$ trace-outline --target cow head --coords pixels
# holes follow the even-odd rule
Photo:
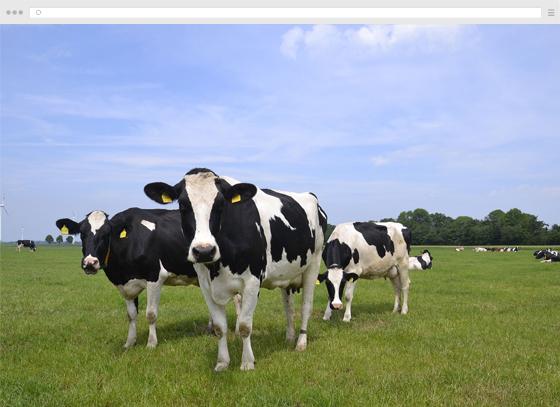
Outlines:
[[[182,229],[188,245],[187,250],[187,257],[190,262],[210,264],[219,261],[221,257],[219,233],[223,219],[225,208],[229,205],[240,205],[247,201],[251,200],[258,190],[254,184],[242,183],[231,185],[224,179],[219,177],[212,170],[196,168],[188,172],[180,182],[173,186],[161,182],[151,183],[145,186],[144,191],[149,198],[161,204],[167,204],[178,200],[181,217]]]
[[[334,264],[329,267],[325,273],[319,274],[318,281],[321,283],[325,282],[329,299],[329,305],[332,310],[337,310],[342,308],[342,297],[344,290],[347,281],[351,280],[354,281],[358,279],[358,274],[345,272],[339,265]]]
[[[88,214],[85,219],[78,223],[70,219],[66,218],[60,219],[55,222],[57,226],[63,234],[79,234],[82,242],[82,249],[83,257],[80,265],[86,274],[96,274],[100,269],[105,267],[108,259],[111,230],[111,226],[108,219],[108,215],[102,211],[95,210]]]
[[[426,263],[427,264],[427,268],[430,269],[432,268],[432,264],[433,258],[430,253],[429,250],[425,249],[423,252],[422,257]]]

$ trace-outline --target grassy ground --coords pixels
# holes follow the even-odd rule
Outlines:
[[[454,405],[547,406],[560,404],[560,264],[543,264],[533,259],[531,249],[515,253],[474,253],[469,250],[458,253],[450,248],[433,248],[434,270],[413,273],[409,316],[392,315],[392,290],[388,281],[359,281],[356,291],[351,324],[343,323],[341,311],[326,323],[321,318],[326,302],[325,287],[317,286],[313,318],[309,328],[309,345],[306,353],[297,353],[283,341],[285,325],[279,291],[262,291],[255,317],[253,343],[257,363],[255,372],[239,372],[241,341],[230,334],[231,367],[227,373],[213,374],[218,340],[203,333],[207,320],[207,310],[197,288],[164,287],[158,324],[159,348],[146,350],[147,324],[143,315],[139,320],[138,346],[128,351],[122,350],[128,328],[124,302],[102,274],[88,278],[79,269],[80,250],[76,247],[40,247],[36,253],[16,252],[13,247],[3,247],[1,257],[0,292],[1,328],[0,406],[70,405],[105,406],[126,405],[176,406],[181,405],[335,406],[360,405]],[[234,325],[233,307],[229,307],[230,326]],[[139,303],[145,307],[145,293]]]

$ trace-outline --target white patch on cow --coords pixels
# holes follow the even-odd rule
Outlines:
[[[96,233],[103,225],[106,222],[107,218],[106,214],[104,212],[95,210],[97,211],[95,211],[91,212],[87,218],[88,221],[90,225],[92,234],[95,235]]]
[[[216,253],[215,258],[220,258],[219,248],[215,239],[210,230],[210,217],[213,205],[218,194],[218,190],[215,184],[216,176],[209,172],[202,172],[185,176],[185,186],[192,208],[194,214],[196,229],[195,234],[188,252],[188,260],[194,263],[196,261],[193,256],[192,251],[193,247],[204,245],[211,245],[216,247]]]
[[[334,295],[333,299],[331,303],[336,310],[342,307],[341,294],[339,291],[343,277],[343,270],[340,268],[333,268],[327,270],[327,276],[329,280],[334,286]]]
[[[143,291],[147,286],[146,280],[142,279],[132,279],[123,285],[117,285],[118,290],[125,299],[133,299],[137,297],[141,291]]]
[[[140,223],[144,226],[151,231],[155,230],[156,226],[155,223],[146,220],[142,220]]]

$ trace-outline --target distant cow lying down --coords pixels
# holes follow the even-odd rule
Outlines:
[[[432,264],[433,258],[428,250],[424,250],[422,255],[414,257],[409,257],[409,270],[426,270],[432,268]]]

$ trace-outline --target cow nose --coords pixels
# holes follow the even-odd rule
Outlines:
[[[197,262],[210,262],[214,260],[214,256],[216,253],[216,246],[208,244],[203,245],[198,245],[193,247],[192,250],[193,256]]]
[[[338,310],[342,307],[342,303],[338,303],[337,301],[337,303],[333,302],[332,305],[333,309]]]

